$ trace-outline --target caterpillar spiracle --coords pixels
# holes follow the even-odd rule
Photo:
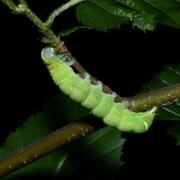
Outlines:
[[[91,83],[89,74],[86,74],[85,78],[80,77],[79,74],[76,74],[71,67],[72,63],[68,62],[66,58],[63,53],[57,54],[52,47],[47,47],[42,50],[41,55],[42,59],[46,65],[54,82],[64,93],[68,95],[74,100],[78,102],[83,106],[91,110],[92,114],[100,118],[102,118],[104,123],[108,125],[116,128],[120,130],[120,131],[129,132],[141,133],[147,131],[151,125],[153,121],[155,114],[155,107],[148,111],[142,112],[135,112],[131,111],[122,103],[118,103],[114,102],[115,97],[115,93],[109,94],[102,92],[102,83],[100,82],[96,85]]]

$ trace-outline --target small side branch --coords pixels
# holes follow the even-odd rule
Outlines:
[[[74,6],[86,0],[70,0],[70,1],[61,6],[53,11],[49,16],[46,22],[47,27],[50,27],[53,23],[56,17],[60,15],[60,14],[73,6]]]
[[[56,47],[60,42],[60,41],[57,37],[52,31],[51,29],[47,28],[45,23],[39,19],[35,13],[31,11],[31,8],[30,10],[26,3],[22,3],[22,4],[20,3],[17,8],[17,10],[20,14],[24,14],[27,17],[41,30],[42,34],[46,37],[50,44],[52,44],[52,46]]]

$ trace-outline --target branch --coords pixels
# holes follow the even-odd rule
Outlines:
[[[65,45],[65,44],[62,40],[57,47],[55,49],[56,52],[59,53],[63,53],[68,61],[72,63],[74,68],[75,68],[79,75],[83,78],[85,78],[86,74],[88,73],[90,75],[91,83],[94,84],[98,84],[99,80],[94,77],[89,73],[87,72],[85,68],[83,68],[79,62],[73,57]],[[103,92],[110,94],[114,93],[113,92],[107,85],[103,84]],[[124,98],[119,96],[118,94],[115,99],[115,102],[121,102]]]
[[[171,104],[180,100],[180,84],[174,84],[176,85],[169,86],[158,90],[152,91],[148,93],[139,95],[128,99],[126,100],[124,100],[124,102],[127,106],[130,109],[134,111],[144,111],[149,109],[153,107],[154,106],[158,107],[163,106],[170,104]]]
[[[45,23],[31,10],[25,2],[24,0],[19,0],[19,4],[17,5],[11,0],[2,0],[3,3],[11,9],[13,13],[19,14],[23,14],[24,15],[33,22],[33,24],[37,26],[43,35],[45,36],[49,43],[50,44],[55,47],[60,43],[60,39],[53,33],[51,29],[47,27]]]
[[[50,27],[53,23],[55,18],[61,14],[63,12],[73,6],[77,5],[77,4],[82,2],[86,0],[70,0],[70,1],[64,4],[58,8],[53,11],[49,16],[46,22],[47,27]]]
[[[47,28],[46,24],[37,17],[35,13],[30,10],[27,5],[28,4],[22,3],[24,4],[19,4],[17,10],[18,8],[19,13],[23,14],[27,17],[40,29],[42,34],[48,39],[50,44],[52,44],[52,46],[56,47],[60,42],[60,41],[57,36],[53,33],[51,29]]]
[[[17,5],[11,0],[1,0],[8,8],[9,6],[10,11],[11,9],[13,13],[18,14],[19,12],[17,10]]]
[[[78,122],[66,126],[46,136],[26,147],[22,150],[22,149],[15,152],[0,160],[0,176],[4,175],[10,172],[20,168],[46,155],[60,147],[66,144],[68,144],[89,134],[93,132],[96,128],[93,124],[92,122]],[[168,104],[180,100],[180,84],[179,84],[172,86],[168,87],[142,95],[133,97],[134,98],[123,100],[122,102],[129,106],[128,107],[137,111],[143,111],[147,108],[152,108],[155,104],[157,107],[164,104]]]
[[[8,173],[20,168],[25,165],[30,163],[55,150],[59,147],[67,144],[73,142],[78,139],[85,136],[90,133],[94,131],[94,127],[90,124],[86,122],[80,122],[76,123],[70,124],[40,139],[28,146],[24,148],[21,148],[15,152],[7,156],[0,160],[0,176],[2,176]]]

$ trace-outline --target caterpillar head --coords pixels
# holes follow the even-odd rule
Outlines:
[[[55,60],[57,56],[56,53],[52,47],[45,47],[47,48],[43,48],[41,53],[41,57],[45,64],[49,65],[53,63]]]

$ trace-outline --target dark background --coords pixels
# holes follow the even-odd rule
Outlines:
[[[153,32],[144,32],[137,29],[133,29],[130,25],[124,25],[118,30],[111,30],[107,32],[98,32],[94,30],[80,30],[63,39],[70,51],[88,71],[100,80],[111,87],[116,92],[122,96],[131,96],[137,93],[141,88],[142,84],[147,82],[152,78],[154,73],[158,73],[164,64],[172,64],[179,61],[179,53],[180,31],[166,26],[157,26],[157,30]],[[47,71],[40,58],[40,51],[45,46],[41,41],[41,35],[33,24],[23,16],[11,14],[9,9],[0,2],[0,37],[1,41],[0,46],[0,63],[1,69],[0,73],[1,91],[1,112],[0,142],[2,143],[7,135],[17,127],[29,116],[36,113],[46,101],[50,97],[59,91],[52,82]],[[124,137],[128,138],[125,148],[123,157],[125,164],[120,175],[123,177],[142,177],[142,172],[153,175],[155,178],[156,172],[161,173],[162,177],[169,175],[172,177],[178,174],[176,166],[180,159],[179,155],[180,151],[175,145],[175,141],[166,131],[163,122],[155,122],[154,126],[145,135],[124,134]],[[66,12],[60,17],[57,20],[53,27],[56,33],[69,28],[80,25],[76,20],[75,15],[75,9],[71,9]],[[32,2],[31,5],[41,18],[45,19],[50,11],[58,4],[58,1],[47,1],[38,0],[38,2]],[[53,6],[48,5],[48,2]]]

